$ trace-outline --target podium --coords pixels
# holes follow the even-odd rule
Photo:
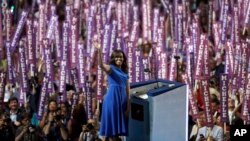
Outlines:
[[[127,137],[126,136],[126,141],[184,141],[188,140],[188,99],[187,86],[181,83],[158,79],[160,80],[152,80],[144,82],[132,83],[130,92],[131,94],[131,111],[129,117],[129,133]]]

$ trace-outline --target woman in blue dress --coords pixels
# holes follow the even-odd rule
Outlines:
[[[129,87],[130,89],[129,82],[128,71],[127,60],[125,55],[123,51],[119,50],[115,50],[113,51],[111,56],[110,63],[108,64],[103,63],[102,59],[102,55],[100,47],[100,44],[95,44],[96,47],[98,51],[98,59],[99,65],[107,74],[108,86],[106,94],[104,95],[102,109],[101,120],[100,131],[100,135],[105,136],[107,140],[115,141],[119,140],[119,136],[126,136],[128,133],[128,126],[129,102]]]

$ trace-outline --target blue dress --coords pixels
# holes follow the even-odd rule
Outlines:
[[[111,69],[111,73],[110,74],[109,73],[107,78],[108,82],[108,87],[107,92],[104,96],[104,98],[102,108],[101,120],[100,131],[100,135],[105,136],[126,136],[128,132],[128,120],[125,116],[125,112],[127,107],[127,101],[126,86],[128,78],[128,74],[124,72],[119,68],[113,65],[110,65]]]

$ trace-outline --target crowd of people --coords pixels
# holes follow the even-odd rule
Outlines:
[[[33,141],[38,140],[42,141],[47,140],[55,140],[60,141],[65,140],[80,141],[88,139],[96,140],[100,140],[96,131],[97,123],[93,121],[87,121],[87,119],[83,103],[79,102],[79,104],[71,111],[70,106],[68,102],[58,104],[56,100],[52,99],[48,101],[47,111],[45,112],[41,121],[37,120],[35,115],[36,111],[34,111],[28,103],[20,107],[20,103],[16,97],[11,97],[6,104],[6,110],[1,110],[0,117],[0,132],[1,140],[6,140],[27,141],[31,140]]]
[[[38,111],[43,79],[45,76],[45,63],[41,56],[37,58],[35,74],[34,75],[28,74],[28,84],[29,84],[25,99],[24,101],[20,102],[20,93],[21,86],[20,77],[20,72],[18,66],[15,66],[16,71],[15,78],[15,82],[11,83],[8,80],[7,76],[8,72],[5,47],[1,53],[2,56],[0,64],[0,71],[4,74],[3,81],[3,86],[4,91],[1,95],[0,114],[0,140],[5,141],[81,141],[101,141],[100,137],[98,133],[99,125],[99,113],[97,111],[93,119],[88,119],[86,112],[86,96],[83,91],[77,93],[77,100],[75,105],[73,106],[74,97],[76,93],[75,87],[71,83],[67,83],[66,89],[67,101],[59,102],[58,99],[60,93],[58,91],[59,84],[58,83],[60,75],[60,60],[53,59],[53,69],[55,73],[55,81],[53,84],[53,92],[49,94],[46,94],[46,100],[43,115],[41,119],[38,119]],[[39,14],[38,10],[40,1],[26,0],[7,0],[0,3],[7,7],[1,7],[12,11],[11,24],[12,35],[13,35],[23,10],[30,10],[29,16],[37,18]],[[55,0],[49,2],[56,5],[57,9],[56,14],[59,16],[58,20],[61,24],[65,19],[65,4],[72,5],[75,1]],[[14,52],[13,61],[17,63],[19,61],[18,52]],[[93,95],[93,111],[96,111],[97,107],[97,102],[95,97]],[[91,81],[95,80],[95,75],[90,74],[89,76],[86,76],[86,80]],[[6,37],[6,31],[1,34],[5,43]],[[83,32],[81,32],[81,39],[86,38]],[[95,88],[96,82],[92,82],[92,88]],[[6,24],[2,21],[1,26],[5,28]],[[1,10],[2,20],[5,14]],[[23,35],[25,35],[27,31],[23,30]]]
[[[38,140],[59,141],[67,140],[74,141],[96,141],[101,140],[100,135],[105,136],[104,140],[115,141],[121,140],[119,136],[126,136],[128,132],[127,125],[130,105],[129,104],[129,81],[128,71],[131,66],[127,66],[127,51],[115,50],[111,56],[110,63],[103,62],[101,50],[101,41],[97,39],[92,41],[95,48],[94,54],[90,61],[85,59],[86,66],[91,63],[90,73],[86,75],[86,81],[91,82],[92,100],[91,110],[94,114],[92,119],[88,118],[87,109],[87,96],[85,92],[80,89],[79,93],[70,78],[66,85],[67,101],[61,101],[57,98],[62,94],[59,93],[60,67],[61,60],[56,57],[55,49],[53,49],[52,58],[52,63],[54,75],[53,92],[46,95],[46,105],[41,119],[37,118],[39,107],[39,101],[44,78],[46,75],[45,61],[42,55],[37,57],[35,74],[31,75],[29,71],[28,80],[28,89],[24,99],[20,102],[21,86],[19,55],[17,51],[12,54],[15,73],[15,82],[10,83],[7,78],[8,66],[5,47],[3,50],[0,67],[1,82],[4,92],[0,93],[0,100],[4,101],[0,104],[0,140],[13,141],[11,140],[21,141]],[[198,117],[194,117],[190,108],[189,117],[189,132],[188,137],[190,141],[196,140],[197,141],[203,140],[226,141],[230,140],[230,127],[233,125],[248,125],[247,120],[242,118],[242,108],[247,91],[243,88],[239,88],[232,92],[231,79],[228,92],[228,122],[221,122],[221,109],[220,75],[226,72],[226,44],[223,51],[218,54],[216,41],[212,31],[208,38],[209,66],[210,71],[209,82],[210,104],[211,114],[213,118],[213,125],[208,126],[206,122],[206,110],[204,107],[203,93],[199,79],[193,78],[188,81],[195,81],[194,85],[187,84],[193,89],[191,94],[195,97],[194,100],[198,109]],[[39,2],[34,0],[5,0],[7,3],[7,9],[11,9],[13,13],[12,18],[11,29],[14,33],[21,15],[21,11],[25,9],[31,9],[30,17],[39,19]],[[207,34],[209,31],[209,2],[206,0],[189,0],[189,9],[190,13],[186,15],[187,20],[189,15],[191,19],[198,15],[199,22],[199,32]],[[66,5],[74,4],[74,0],[51,0],[51,3],[56,5],[56,14],[58,17],[59,27],[62,28],[63,22],[66,18],[64,9]],[[177,63],[177,74],[173,80],[186,83],[185,78],[188,66],[186,56],[188,55],[183,53]],[[101,101],[97,101],[97,74],[98,64],[106,74],[103,80],[103,87],[107,93]],[[136,43],[136,47],[141,48],[142,56],[148,57],[152,60],[152,54],[155,50],[155,44],[149,41]],[[173,50],[173,45],[175,41],[173,33],[170,33],[171,24],[171,20],[167,19],[165,24],[168,26],[164,30],[167,42],[168,50],[163,50],[171,54]],[[79,40],[87,46],[88,31],[87,16],[80,25]],[[164,5],[165,2],[159,0],[153,1],[151,6],[159,8],[161,13],[169,16],[169,12]],[[151,66],[157,65],[152,63],[150,68],[144,68],[145,72],[151,73],[152,78],[157,78],[157,70]],[[248,34],[248,27],[243,35],[241,31],[245,28],[241,25],[239,36],[242,42],[247,42]],[[218,11],[214,11],[212,20],[218,21],[220,17]],[[5,31],[1,34],[4,42],[7,36]],[[168,63],[167,67],[170,67],[171,55],[167,57]],[[101,2],[97,0],[88,0],[88,3]],[[232,38],[228,30],[226,38]],[[136,1],[135,4],[141,5],[141,1]],[[138,19],[143,20],[141,12]],[[143,30],[143,25],[140,25],[140,30]],[[170,0],[168,2],[173,4],[175,2]],[[22,36],[26,36],[25,29]],[[121,0],[117,0],[117,2],[124,2]],[[188,31],[188,27],[184,32]],[[76,94],[78,98],[75,99]]]

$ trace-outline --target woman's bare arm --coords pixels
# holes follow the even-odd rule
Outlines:
[[[102,53],[101,50],[100,43],[95,42],[94,45],[97,50],[98,54],[98,64],[101,68],[103,70],[108,73],[110,73],[111,69],[110,70],[110,65],[103,63]]]

